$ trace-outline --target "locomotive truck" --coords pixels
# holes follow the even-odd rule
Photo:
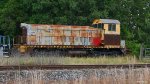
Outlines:
[[[121,40],[120,37],[120,23],[118,20],[108,19],[95,19],[92,24],[91,26],[82,26],[62,25],[58,25],[38,24],[33,24],[21,23],[20,27],[22,31],[21,30],[21,35],[19,35],[13,38],[13,42],[8,45],[12,45],[12,47],[8,49],[10,49],[10,55],[13,56],[21,55],[38,56],[44,55],[45,56],[58,56],[75,55],[79,55],[83,56],[83,55],[87,56],[89,55],[93,56],[102,55],[116,55],[125,54],[125,40]]]

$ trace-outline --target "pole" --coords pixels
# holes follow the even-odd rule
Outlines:
[[[139,59],[142,60],[143,56],[144,49],[143,46],[145,44],[142,43],[140,47],[140,54]]]

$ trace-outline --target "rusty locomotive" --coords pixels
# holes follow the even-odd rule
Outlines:
[[[120,39],[120,23],[118,20],[108,19],[98,19],[94,20],[91,26],[79,26],[61,25],[57,25],[37,24],[31,24],[21,23],[21,26],[22,34],[15,37],[13,40],[12,44],[13,44],[12,48],[10,48],[11,52],[11,55],[17,56],[15,55],[18,54],[25,55],[25,54],[33,56],[38,56],[44,55],[51,56],[51,55],[55,56],[74,55],[79,55],[83,56],[83,55],[87,56],[89,55],[93,56],[100,55],[112,55],[125,54],[125,41]]]

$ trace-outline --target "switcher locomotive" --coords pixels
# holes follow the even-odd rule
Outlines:
[[[21,23],[20,28],[21,26],[21,35],[15,36],[12,43],[12,47],[10,49],[10,55],[13,56],[21,55],[36,56],[64,56],[69,55],[92,56],[111,55],[116,55],[125,54],[125,41],[120,39],[120,23],[118,20],[108,19],[95,19],[92,24],[91,26],[82,26],[62,25],[58,25],[38,24],[33,24]]]

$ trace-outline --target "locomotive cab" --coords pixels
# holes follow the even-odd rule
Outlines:
[[[111,48],[120,48],[120,22],[118,20],[108,19],[95,19],[92,24],[92,27],[101,29],[102,30],[104,31],[102,33],[103,37],[103,42],[106,47]]]

